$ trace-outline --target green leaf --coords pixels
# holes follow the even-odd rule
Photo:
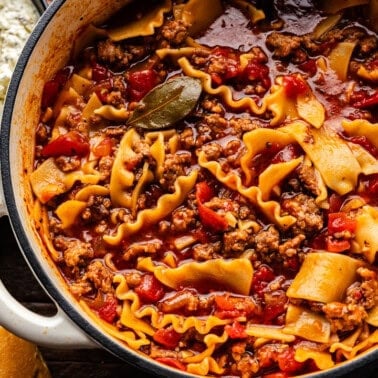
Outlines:
[[[201,82],[197,79],[185,76],[173,78],[151,90],[140,102],[139,106],[134,110],[133,114],[129,120],[128,124],[137,127],[147,129],[162,129],[170,127],[190,113],[195,106],[201,94],[202,89]]]

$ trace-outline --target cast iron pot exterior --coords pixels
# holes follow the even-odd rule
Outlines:
[[[55,267],[47,257],[47,251],[37,231],[31,215],[33,197],[27,177],[32,170],[34,147],[34,130],[38,120],[41,94],[44,82],[52,77],[57,69],[63,67],[69,58],[73,43],[78,32],[89,23],[104,20],[112,13],[128,2],[127,0],[55,0],[42,16],[28,40],[17,65],[9,87],[4,109],[1,131],[1,178],[6,209],[16,238],[27,262],[38,280],[57,305],[58,311],[71,327],[73,333],[77,332],[78,336],[60,341],[57,335],[53,341],[54,332],[46,330],[47,338],[42,340],[32,340],[47,346],[71,347],[73,343],[77,347],[100,346],[127,362],[151,374],[174,377],[185,377],[190,375],[157,363],[141,354],[126,347],[100,330],[83,312],[69,293]],[[312,377],[326,377],[355,376],[357,370],[378,363],[378,348],[372,351],[359,356],[353,360],[326,371],[308,375]],[[36,337],[25,332],[25,328],[16,322],[12,324],[3,324],[13,332],[30,339]],[[64,333],[65,320],[59,332]],[[0,315],[0,323],[4,321]]]

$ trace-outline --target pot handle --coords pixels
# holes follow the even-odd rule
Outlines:
[[[56,348],[94,348],[98,347],[93,340],[86,336],[84,332],[79,329],[57,305],[57,313],[51,317],[39,315],[29,310],[12,297],[0,279],[0,324],[9,331],[40,346]]]

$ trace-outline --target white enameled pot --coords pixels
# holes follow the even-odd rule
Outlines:
[[[34,130],[39,118],[40,100],[44,82],[51,78],[58,69],[64,66],[68,60],[77,36],[88,23],[100,23],[130,0],[55,0],[42,16],[31,35],[21,55],[9,87],[3,114],[1,133],[1,165],[0,216],[9,216],[14,233],[26,260],[38,280],[57,306],[57,313],[51,317],[38,315],[28,310],[15,300],[0,281],[0,324],[17,335],[41,345],[52,347],[79,348],[102,347],[128,362],[150,373],[167,377],[183,377],[188,375],[157,363],[126,347],[100,330],[82,311],[68,291],[54,266],[47,257],[47,252],[39,236],[31,215],[33,198],[27,175],[32,171],[34,144]],[[323,377],[354,376],[356,370],[373,363],[378,360],[378,349],[360,356],[349,362],[324,372],[307,375],[313,377]]]

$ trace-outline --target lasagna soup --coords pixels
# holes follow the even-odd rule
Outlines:
[[[378,90],[378,43],[373,21],[378,19],[377,2],[368,0],[287,2],[279,1],[163,0],[129,4],[104,25],[89,25],[82,38],[91,42],[73,53],[73,59],[43,86],[40,120],[35,133],[35,165],[29,179],[36,198],[34,211],[42,239],[70,291],[98,327],[133,350],[159,362],[194,375],[280,378],[329,369],[378,345],[378,286],[377,275],[378,227]]]

